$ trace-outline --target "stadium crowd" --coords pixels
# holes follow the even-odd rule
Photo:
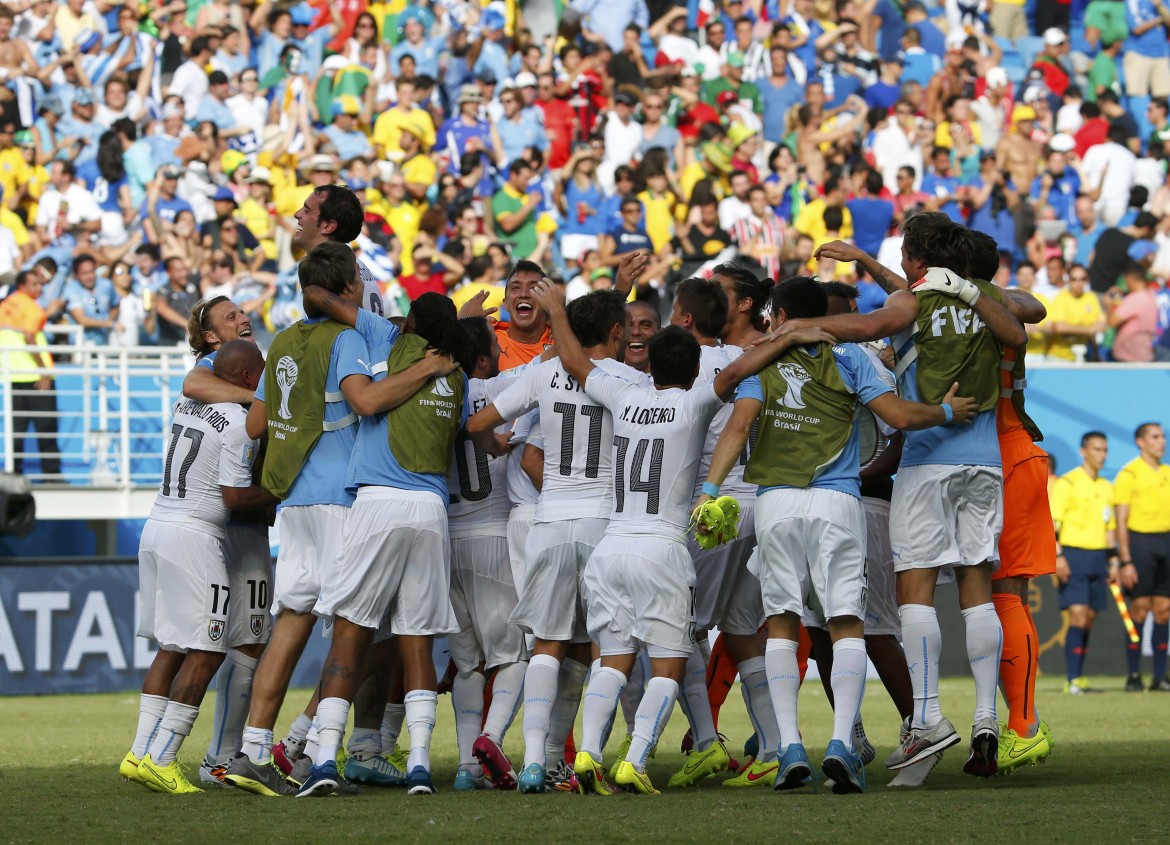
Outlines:
[[[1034,359],[1148,361],[1170,357],[1170,189],[1166,165],[1170,140],[1170,11],[1163,0],[962,3],[912,0],[703,0],[677,6],[664,0],[579,0],[560,9],[557,32],[536,37],[516,0],[286,4],[194,0],[139,5],[111,0],[15,0],[0,7],[0,275],[35,266],[46,282],[38,299],[49,321],[80,325],[89,344],[182,344],[189,310],[199,299],[228,294],[253,318],[263,343],[302,315],[291,244],[295,213],[312,187],[341,181],[364,195],[367,221],[357,242],[359,259],[379,285],[385,312],[400,316],[426,290],[449,294],[459,303],[485,288],[499,306],[508,268],[524,258],[554,269],[572,298],[609,281],[623,253],[650,252],[635,296],[668,307],[674,283],[733,258],[776,280],[800,272],[859,285],[863,312],[878,306],[885,296],[857,264],[811,257],[822,243],[843,238],[896,269],[900,222],[915,209],[937,210],[995,238],[1002,255],[996,283],[1031,291],[1049,306],[1047,320],[1031,328]]]

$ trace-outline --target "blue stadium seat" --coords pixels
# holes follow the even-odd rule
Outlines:
[[[1027,69],[1021,65],[1015,66],[1005,66],[1004,69],[1010,82],[1013,87],[1020,85],[1027,77]]]
[[[1024,60],[1025,67],[1031,67],[1037,55],[1043,50],[1044,45],[1042,36],[1022,36],[1016,40],[1016,48]]]

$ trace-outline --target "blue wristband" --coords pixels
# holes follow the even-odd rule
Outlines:
[[[954,414],[952,406],[948,403],[941,403],[940,407],[943,409],[945,416],[945,425],[953,422]]]
[[[702,493],[713,498],[718,498],[720,491],[720,485],[709,482],[705,482],[700,489]]]

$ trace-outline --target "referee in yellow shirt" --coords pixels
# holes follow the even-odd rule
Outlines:
[[[1160,462],[1165,452],[1165,433],[1159,423],[1144,423],[1135,430],[1135,441],[1140,454],[1120,471],[1114,483],[1118,546],[1121,563],[1119,579],[1129,596],[1131,617],[1140,630],[1152,609],[1154,620],[1152,638],[1154,673],[1150,690],[1170,692],[1170,679],[1166,678],[1167,644],[1170,639],[1170,468]],[[1126,686],[1127,691],[1142,691],[1139,645],[1130,643],[1128,653],[1128,676]]]
[[[1118,563],[1114,540],[1115,528],[1112,485],[1099,475],[1107,456],[1107,438],[1103,432],[1091,431],[1082,436],[1080,451],[1083,464],[1055,480],[1050,493],[1050,506],[1059,541],[1056,565],[1061,609],[1069,614],[1065,645],[1067,681],[1065,691],[1071,694],[1082,694],[1088,689],[1083,670],[1089,636],[1097,615],[1107,604],[1107,582],[1116,579]]]

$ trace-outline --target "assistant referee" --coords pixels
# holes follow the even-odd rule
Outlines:
[[[1069,623],[1065,638],[1066,679],[1065,693],[1080,694],[1088,690],[1083,670],[1090,632],[1098,613],[1107,605],[1107,583],[1117,578],[1117,559],[1112,485],[1099,475],[1107,456],[1107,438],[1103,432],[1089,431],[1081,437],[1082,465],[1056,479],[1050,494],[1050,505],[1058,540],[1056,571],[1059,582],[1060,608],[1069,614]]]
[[[1140,628],[1152,609],[1154,619],[1152,642],[1154,673],[1150,689],[1170,692],[1170,680],[1166,676],[1167,645],[1170,638],[1170,467],[1161,463],[1165,450],[1165,433],[1159,423],[1144,423],[1135,430],[1135,441],[1140,454],[1120,471],[1114,483],[1114,501],[1116,512],[1118,546],[1121,565],[1118,579],[1128,593],[1133,621]],[[1127,690],[1139,691],[1143,688],[1140,670],[1140,652],[1132,643],[1127,653],[1128,669]]]

